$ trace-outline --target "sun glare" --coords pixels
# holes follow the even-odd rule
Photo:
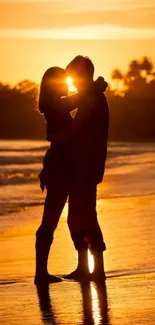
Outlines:
[[[94,260],[93,256],[88,248],[88,258],[89,270],[91,274],[94,270]]]
[[[73,84],[73,79],[71,77],[67,77],[66,81],[68,85],[68,86],[72,86]]]
[[[70,85],[72,86],[69,86],[69,91],[70,93],[74,93],[78,91],[77,90],[75,86],[74,85]]]
[[[66,80],[67,86],[68,84],[68,89],[70,94],[78,92],[77,91],[77,90],[75,86],[73,84],[73,79],[71,77],[67,77]]]

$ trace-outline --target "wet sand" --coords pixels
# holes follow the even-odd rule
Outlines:
[[[148,324],[155,325],[155,225],[154,221],[155,203],[155,195],[143,195],[130,197],[110,198],[98,200],[98,213],[101,226],[107,246],[107,250],[104,255],[105,259],[105,267],[107,278],[106,283],[99,286],[93,282],[81,285],[77,282],[67,281],[50,285],[48,290],[38,293],[33,283],[34,267],[34,252],[35,232],[39,224],[43,207],[41,206],[31,208],[19,213],[1,216],[0,261],[1,266],[0,279],[0,324],[7,325],[22,325],[59,324],[84,325],[97,324],[124,325],[128,324],[140,325]],[[76,253],[73,246],[66,223],[67,204],[61,218],[58,229],[56,230],[54,243],[51,250],[49,262],[49,271],[54,274],[62,276],[76,268]],[[102,185],[99,189],[99,198],[102,190]]]

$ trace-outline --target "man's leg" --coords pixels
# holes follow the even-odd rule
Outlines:
[[[59,278],[48,274],[47,265],[48,257],[51,245],[53,241],[54,232],[56,228],[61,214],[68,196],[68,189],[62,183],[61,186],[56,186],[50,187],[47,191],[47,195],[45,201],[44,210],[43,215],[42,222],[36,233],[36,268],[35,281],[34,279],[35,284],[57,282],[61,281]]]
[[[105,242],[104,244],[102,233],[99,225],[98,223],[98,227],[89,234],[90,236],[89,248],[94,259],[94,268],[93,273],[92,273],[90,278],[93,280],[104,280],[105,278],[104,268],[103,253],[106,249]]]
[[[86,252],[83,254],[83,260],[82,258],[78,260],[78,266],[75,272],[71,273],[69,277],[76,277],[77,271],[84,274],[88,276],[88,262],[86,262],[86,258],[88,249],[89,248],[94,257],[95,266],[93,274],[94,278],[102,269],[102,273],[104,272],[103,261],[103,257],[102,252],[106,249],[101,230],[97,220],[96,203],[96,185],[92,184],[87,185],[82,185],[74,187],[70,193],[69,206],[68,224],[73,242],[80,258],[81,252]]]

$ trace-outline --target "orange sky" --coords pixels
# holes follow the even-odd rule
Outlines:
[[[97,77],[99,74],[104,75],[109,82],[112,68],[118,67],[125,71],[129,61],[134,58],[139,58],[144,55],[152,57],[155,64],[155,0],[56,0],[52,1],[30,0],[0,0],[0,80],[10,82],[13,84],[23,79],[30,79],[35,81],[39,81],[43,73],[50,66],[57,65],[64,67],[76,55],[81,54],[89,56],[95,64]]]

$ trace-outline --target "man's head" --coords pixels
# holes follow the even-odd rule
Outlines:
[[[85,56],[78,55],[67,65],[66,70],[67,74],[69,75],[73,78],[74,82],[74,84],[78,90],[82,90],[86,88],[93,82],[94,70],[94,66],[92,62],[88,57],[83,57]]]

